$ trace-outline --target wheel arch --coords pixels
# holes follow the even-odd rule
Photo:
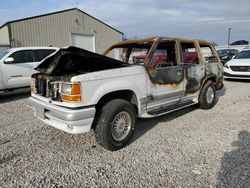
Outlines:
[[[209,109],[213,107],[216,103],[216,90],[215,85],[211,79],[207,79],[204,83],[202,87],[201,92],[199,94],[199,105],[201,109]],[[212,102],[208,102],[206,97],[207,97],[206,93],[208,89],[208,87],[211,85],[213,89],[213,98]]]
[[[213,81],[211,82],[215,85],[213,86],[216,86],[216,76],[212,75],[211,75],[209,76],[208,76],[204,79],[200,88],[199,94],[199,98],[200,98],[201,92],[205,85],[208,81]]]
[[[137,116],[140,112],[139,104],[140,102],[135,92],[129,89],[126,89],[122,90],[114,91],[107,93],[100,98],[95,107],[96,107],[96,116],[97,116],[101,108],[108,102],[115,99],[121,99],[125,100],[129,102],[134,106],[136,113]],[[95,127],[95,124],[93,124],[92,127]],[[96,120],[96,117],[95,118]]]
[[[214,75],[209,75],[211,76],[207,76],[206,79],[204,79],[201,89],[203,88],[205,84],[209,81],[212,81],[215,86],[216,86],[217,80],[216,81],[216,76]]]

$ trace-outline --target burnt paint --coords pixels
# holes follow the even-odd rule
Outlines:
[[[192,64],[188,65],[185,65],[185,70],[186,82],[187,80],[185,92],[187,94],[191,94],[196,92],[201,88],[203,81],[205,77],[205,66],[203,65],[199,65]]]
[[[184,75],[183,68],[180,66],[175,66],[177,67],[160,68],[155,69],[154,73],[150,75],[151,79],[151,81],[155,84],[173,85],[171,84],[176,85],[180,84],[183,80],[184,79]]]
[[[177,87],[179,87],[183,79],[186,81],[185,95],[194,94],[201,90],[204,84],[208,79],[212,79],[216,81],[216,85],[218,85],[222,82],[223,78],[223,66],[221,69],[221,65],[220,61],[211,63],[206,63],[206,65],[204,61],[199,61],[198,64],[185,64],[183,69],[184,73],[181,79],[178,74],[174,74],[173,75],[174,71],[168,73],[164,71],[158,71],[154,66],[149,63],[151,62],[146,60],[144,64],[147,64],[146,69],[148,71],[152,84],[157,85],[164,86],[175,89]],[[200,40],[181,39],[175,38],[158,38],[152,48],[150,53],[147,58],[149,59],[152,58],[152,55],[160,41],[167,40],[165,41],[174,40],[179,40],[179,42],[194,42],[204,45],[211,46],[208,42]],[[198,59],[203,60],[202,56],[199,46],[197,46],[198,50]],[[217,54],[215,52],[216,56],[217,58]]]
[[[184,42],[193,42],[194,40],[187,39],[169,38],[155,37],[139,40],[132,40],[126,41],[116,44],[111,47],[102,55],[90,52],[79,48],[71,47],[66,49],[62,49],[52,56],[48,58],[42,63],[38,66],[38,70],[48,75],[37,74],[33,76],[39,79],[45,79],[49,81],[70,81],[72,76],[69,75],[65,76],[65,75],[57,77],[55,76],[51,76],[53,71],[58,65],[59,59],[64,55],[68,53],[77,54],[82,54],[89,57],[97,57],[101,61],[107,61],[111,63],[119,64],[123,64],[125,63],[105,56],[113,48],[125,45],[133,46],[133,44],[145,42],[153,42],[152,46],[146,58],[145,63],[145,67],[151,80],[154,85],[166,86],[174,89],[180,86],[181,82],[185,79],[187,83],[186,84],[186,91],[185,95],[197,92],[199,90],[202,88],[203,84],[208,78],[213,77],[222,77],[222,71],[217,68],[219,67],[211,64],[218,64],[216,63],[210,63],[206,65],[202,64],[197,65],[187,65],[170,69],[167,71],[163,68],[156,69],[152,66],[150,66],[149,60],[152,59],[153,53],[156,49],[160,41],[165,40],[167,41],[172,40],[178,40]],[[204,44],[209,45],[207,41],[197,41]],[[201,68],[196,68],[199,66],[203,66],[204,70]],[[180,72],[179,74],[176,72]]]
[[[175,68],[162,69],[150,70],[153,71],[149,75],[151,80],[154,85],[162,86],[166,86],[174,89],[180,86],[181,83],[184,79],[186,83],[185,94],[185,96],[191,94],[193,94],[202,89],[203,84],[207,81],[205,80],[211,79],[221,81],[222,75],[221,71],[219,70],[218,65],[217,63],[210,63],[205,65],[201,64],[196,64],[184,65],[183,69],[179,67],[175,69]],[[182,70],[181,75],[177,75],[177,70]]]

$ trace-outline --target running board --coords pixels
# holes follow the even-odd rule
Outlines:
[[[165,114],[181,109],[198,103],[192,101],[188,101],[183,103],[182,103],[169,106],[165,107],[160,107],[160,108],[149,111],[148,112],[149,115],[155,116],[159,116]]]

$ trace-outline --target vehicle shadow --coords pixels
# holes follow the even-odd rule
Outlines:
[[[217,94],[218,98],[219,98],[225,95],[226,91],[227,90],[225,86],[223,88],[217,91]]]
[[[15,101],[27,98],[30,96],[30,90],[29,88],[25,88],[23,89],[19,89],[12,91],[8,92],[0,91],[0,104],[3,103],[14,101]]]
[[[148,118],[138,119],[138,120],[135,131],[133,137],[130,142],[129,145],[136,141],[137,140],[145,134],[152,129],[159,123],[163,122],[167,122],[196,110],[199,109],[199,104],[195,104],[195,105],[167,114],[159,117],[153,118]],[[217,91],[217,96],[215,106],[219,99],[219,98],[224,96],[226,91],[226,87],[223,87],[221,90]]]
[[[130,142],[129,145],[136,141],[137,140],[145,134],[152,129],[159,123],[164,122],[166,123],[176,118],[180,117],[193,111],[199,108],[195,105],[194,106],[188,107],[171,113],[154,118],[148,118],[138,119],[138,120],[135,131],[133,137]]]
[[[243,188],[250,187],[250,133],[246,131],[242,131],[238,133],[238,140],[233,142],[232,145],[236,148],[229,152],[226,152],[223,157],[221,163],[221,168],[218,175],[218,182],[217,187],[219,188],[234,187]]]
[[[246,80],[242,79],[228,79],[227,77],[226,81],[233,82],[247,83],[250,83],[250,80],[244,79]]]

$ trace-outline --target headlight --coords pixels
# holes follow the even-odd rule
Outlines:
[[[80,83],[68,84],[70,83],[62,83],[61,92],[61,97],[63,101],[74,102],[80,102],[81,100],[81,87]]]
[[[71,95],[71,89],[72,85],[70,84],[62,84],[62,93],[67,95]]]
[[[229,66],[226,64],[224,64],[224,67],[228,69],[229,69]]]

